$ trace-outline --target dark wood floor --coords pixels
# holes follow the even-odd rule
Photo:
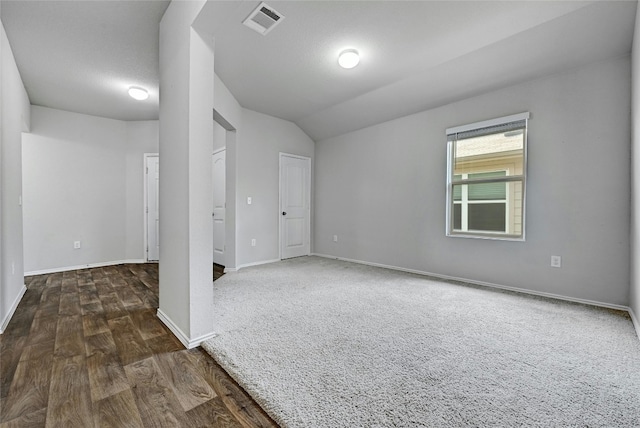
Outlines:
[[[213,279],[214,281],[224,275],[224,266],[217,264],[214,263],[213,268]]]
[[[158,303],[158,275],[157,264],[115,266],[36,276],[26,277],[27,291],[4,334],[0,336],[0,427],[278,427],[202,348],[187,350],[155,316]]]

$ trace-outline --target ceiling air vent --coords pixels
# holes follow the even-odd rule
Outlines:
[[[284,16],[279,13],[269,6],[262,2],[258,6],[243,22],[243,24],[263,35],[265,35],[284,19]]]

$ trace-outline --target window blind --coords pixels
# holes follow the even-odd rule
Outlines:
[[[487,127],[452,133],[447,135],[447,141],[454,141],[477,137],[494,134],[505,133],[517,130],[524,130],[526,127],[526,120],[520,120],[512,122]]]

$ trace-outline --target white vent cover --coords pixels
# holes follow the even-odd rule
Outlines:
[[[261,34],[265,35],[270,31],[284,19],[284,16],[279,13],[269,6],[262,2],[258,6],[243,22],[243,24]]]

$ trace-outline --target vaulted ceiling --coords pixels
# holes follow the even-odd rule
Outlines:
[[[241,24],[260,1],[208,1],[193,27],[215,38],[215,71],[243,107],[295,122],[316,141],[499,88],[563,71],[591,62],[629,54],[632,45],[636,1],[267,1],[268,5],[284,15],[284,20],[265,36]],[[126,120],[158,118],[158,23],[167,6],[167,1],[2,1],[2,19],[32,103],[51,107]],[[361,64],[348,71],[337,66],[337,55],[343,48],[357,48],[361,54]],[[126,87],[135,84],[151,88],[151,99],[137,104],[126,96]]]

